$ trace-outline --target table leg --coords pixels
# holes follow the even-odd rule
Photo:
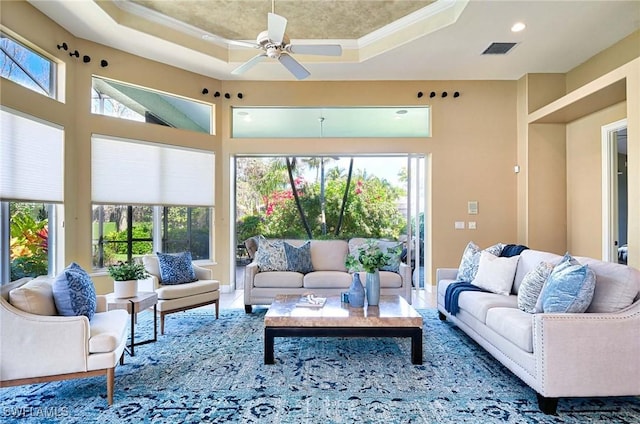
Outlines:
[[[423,362],[423,358],[422,335],[422,329],[418,329],[411,337],[412,363],[420,366]]]
[[[154,329],[154,333],[153,342],[157,341],[157,302],[153,307],[153,311]]]
[[[131,351],[131,354],[132,358],[135,354],[134,352],[135,340],[134,338],[135,334],[134,330],[135,328],[135,306],[134,302],[130,300],[131,312],[131,343],[130,347]]]
[[[269,328],[265,328],[264,341],[264,364],[274,364],[274,337]]]

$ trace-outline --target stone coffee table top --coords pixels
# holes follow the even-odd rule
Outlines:
[[[320,308],[302,307],[295,307],[301,297],[300,295],[277,295],[265,316],[264,323],[265,327],[419,327],[423,325],[422,316],[402,297],[397,295],[389,296],[380,296],[379,306],[366,306],[362,308],[354,308],[342,302],[339,296],[329,296],[324,306]]]

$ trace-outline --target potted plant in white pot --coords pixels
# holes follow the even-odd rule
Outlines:
[[[149,274],[146,271],[143,264],[131,261],[133,262],[119,262],[118,264],[109,266],[108,271],[109,275],[114,279],[114,292],[116,298],[125,298],[134,297],[137,295],[138,287],[138,280],[147,278]]]

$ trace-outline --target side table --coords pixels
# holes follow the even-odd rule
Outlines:
[[[107,310],[125,309],[131,316],[131,322],[130,327],[131,335],[131,341],[128,352],[131,356],[135,356],[135,346],[151,343],[157,341],[157,304],[158,298],[156,292],[138,292],[135,297],[125,298],[116,298],[114,293],[107,294]],[[147,340],[135,342],[135,332],[136,314],[150,307],[153,307],[153,313],[154,329],[153,338]]]

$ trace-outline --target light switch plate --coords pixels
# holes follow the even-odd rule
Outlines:
[[[468,204],[468,214],[473,215],[478,214],[478,202],[476,201],[469,201]]]
[[[456,221],[455,224],[455,229],[464,229],[465,227],[465,222],[463,221]]]

